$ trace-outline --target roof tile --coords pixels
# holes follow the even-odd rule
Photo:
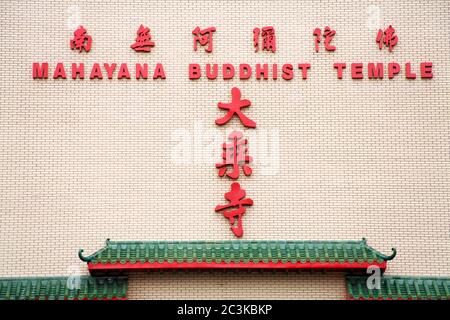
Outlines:
[[[92,265],[119,264],[168,263],[223,263],[227,264],[238,263],[273,263],[277,264],[296,263],[302,264],[311,263],[327,264],[362,263],[383,263],[394,258],[396,251],[390,256],[384,255],[367,245],[365,239],[361,241],[225,241],[159,241],[137,242],[113,242],[108,240],[105,247],[87,257],[83,255],[83,249],[79,253],[80,259]]]
[[[52,300],[95,299],[122,299],[126,298],[128,286],[128,282],[126,277],[115,277],[111,278],[101,277],[79,276],[79,286],[77,279],[69,277],[47,277],[25,278],[0,278],[0,300]],[[69,284],[72,280],[76,281],[73,287]]]
[[[361,299],[365,300],[370,299],[414,299],[412,300],[421,299],[441,300],[443,299],[450,300],[450,278],[422,277],[390,276],[382,276],[379,289],[370,289],[367,285],[368,277],[352,276],[348,276],[346,279],[347,292],[350,299]]]

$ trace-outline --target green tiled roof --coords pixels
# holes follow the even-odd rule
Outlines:
[[[346,280],[347,290],[350,299],[434,299],[450,299],[450,278],[438,278],[416,277],[390,276],[382,276],[380,283],[380,289],[368,289],[366,282],[368,278],[366,277],[348,276]]]
[[[83,250],[78,251],[80,259],[91,264],[100,264],[151,263],[176,262],[237,263],[260,262],[267,263],[271,262],[292,263],[381,263],[394,258],[396,252],[393,247],[393,254],[389,256],[384,255],[367,245],[366,239],[359,241],[238,241],[161,241],[139,242],[118,242],[106,241],[106,246],[90,256],[83,256]]]
[[[45,300],[100,299],[124,299],[126,296],[128,285],[127,277],[101,278],[96,278],[88,276],[82,276],[78,278],[60,277],[19,278],[0,278],[0,300]]]

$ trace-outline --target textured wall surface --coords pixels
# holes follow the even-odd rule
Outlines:
[[[128,299],[135,299],[244,299],[248,300],[258,299],[341,299],[346,297],[345,280],[341,273],[329,273],[287,272],[215,272],[196,271],[182,272],[158,272],[138,273],[130,276],[129,280]]]
[[[244,130],[250,137],[250,152],[255,158],[254,175],[238,180],[255,203],[244,217],[244,239],[354,240],[366,237],[370,245],[387,254],[394,245],[399,254],[389,265],[388,274],[450,276],[450,106],[450,6],[448,1],[250,1],[234,2],[44,1],[1,1],[0,76],[0,276],[58,275],[87,270],[76,255],[79,247],[91,252],[103,246],[105,240],[215,240],[234,239],[226,220],[214,211],[215,205],[223,202],[223,194],[229,190],[230,180],[218,177],[214,164],[221,159],[205,156],[218,151],[227,130],[243,128],[238,121],[217,129],[213,121],[221,115],[216,102],[230,100],[230,89],[237,85],[253,104],[245,113],[259,124],[257,130]],[[343,277],[294,274],[163,274],[133,275],[130,281],[130,297],[166,298],[201,297],[344,297]],[[164,64],[167,80],[32,80],[31,67],[33,62],[85,63],[87,76],[93,62]],[[298,70],[293,81],[188,80],[188,63],[279,63],[312,63],[309,80],[301,81]],[[411,62],[415,69],[422,60],[434,62],[434,80],[404,80],[404,69],[394,80],[351,80],[347,73],[343,80],[337,80],[333,62],[392,62]],[[272,24],[276,29],[277,53],[253,52],[252,29]],[[214,53],[193,52],[191,31],[197,26],[215,26]],[[312,32],[315,27],[333,26],[337,51],[315,53]],[[87,55],[70,50],[69,45],[75,23],[85,26],[93,38],[93,49]],[[139,54],[130,49],[139,24],[149,25],[155,46],[150,54]],[[378,28],[393,24],[400,41],[392,53],[378,49],[375,39]],[[185,144],[184,157],[175,157]],[[213,133],[220,134],[219,142],[211,139]]]

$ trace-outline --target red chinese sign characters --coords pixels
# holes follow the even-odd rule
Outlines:
[[[242,217],[245,213],[247,209],[243,206],[253,206],[253,200],[249,198],[245,198],[246,194],[245,190],[241,188],[239,183],[235,182],[231,184],[231,191],[225,193],[225,199],[229,201],[229,203],[224,205],[217,205],[214,210],[217,212],[223,211],[223,216],[228,219],[231,226],[232,232],[238,237],[243,237],[243,230]],[[231,208],[233,210],[227,210]]]
[[[336,33],[336,31],[331,29],[329,26],[326,26],[323,33],[323,37],[325,38],[325,43],[324,43],[326,51],[335,51],[336,47],[330,44],[334,37]],[[320,28],[316,28],[313,32],[313,35],[316,37],[315,42],[315,51],[319,53],[319,44],[321,41],[322,36],[322,32]]]
[[[195,37],[194,38],[194,51],[197,51],[197,42],[199,42],[201,46],[209,45],[208,46],[205,50],[205,51],[209,53],[213,52],[213,38],[212,36],[216,29],[215,27],[210,27],[202,30],[197,26],[192,32],[192,33]]]
[[[257,53],[260,49],[260,38],[262,38],[262,43],[261,50],[271,51],[272,53],[276,53],[276,43],[275,28],[272,26],[266,26],[261,29],[257,27],[253,29],[253,45]],[[198,43],[202,46],[207,46],[204,50],[210,54],[213,50],[213,34],[216,30],[215,26],[202,29],[198,26],[191,32],[194,36],[194,51],[198,50]],[[319,45],[322,41],[322,38],[325,38],[324,43],[325,50],[333,52],[336,48],[331,42],[336,34],[336,30],[331,29],[328,25],[323,30],[319,28],[315,28],[313,32],[315,48],[316,53],[320,51]],[[151,40],[150,29],[140,24],[135,41],[131,46],[131,48],[139,52],[150,52],[155,43]],[[74,33],[74,37],[70,42],[70,46],[72,50],[76,50],[89,52],[92,45],[92,37],[87,34],[87,30],[81,25]],[[386,30],[379,29],[376,39],[380,50],[383,48],[383,43],[391,52],[398,42],[398,38],[391,24]]]
[[[217,106],[221,109],[228,110],[227,114],[223,117],[216,120],[215,123],[218,125],[223,125],[227,123],[234,115],[238,116],[244,126],[252,128],[256,128],[256,123],[247,117],[242,113],[241,108],[250,107],[251,103],[248,99],[241,100],[241,94],[240,89],[234,87],[231,92],[232,94],[232,99],[231,103],[227,103],[219,102]]]
[[[393,33],[395,33],[395,29],[394,29],[391,24],[386,30],[379,29],[376,39],[376,41],[379,45],[379,49],[381,50],[383,46],[383,44],[387,47],[388,47],[391,53],[394,47],[398,42],[398,37]]]
[[[248,154],[248,140],[243,137],[243,133],[239,131],[232,131],[228,137],[229,143],[223,143],[222,147],[223,151],[222,156],[222,162],[216,164],[216,168],[220,171],[218,173],[220,177],[227,176],[232,179],[238,179],[240,175],[240,167],[246,177],[252,175],[252,169],[248,164],[254,160]],[[231,186],[231,191],[225,194],[225,199],[229,200],[231,204],[216,206],[215,211],[218,212],[232,207],[237,209],[231,210],[227,210],[223,212],[224,217],[228,219],[230,223],[232,232],[238,237],[243,237],[243,231],[242,216],[246,211],[243,205],[251,206],[254,202],[249,198],[245,198],[246,194],[245,190],[240,187],[239,183],[234,182]],[[245,99],[241,101],[241,90],[235,87],[231,89],[232,99],[231,103],[225,103],[219,102],[218,107],[229,111],[223,118],[215,120],[216,125],[226,124],[236,113],[239,118],[245,127],[256,128],[256,123],[245,116],[240,109],[251,105],[250,101]]]
[[[232,143],[224,143],[222,147],[223,149],[223,155],[222,153],[223,163],[217,163],[215,167],[219,169],[219,176],[223,177],[226,173],[229,178],[235,179],[239,178],[240,172],[240,167],[242,167],[244,174],[247,176],[251,175],[252,171],[248,163],[252,162],[252,158],[247,154],[248,150],[247,146],[248,140],[243,138],[243,133],[238,131],[234,131],[227,137]],[[232,167],[232,171],[227,173],[227,171],[230,166]]]
[[[70,42],[70,46],[72,50],[79,50],[79,52],[82,52],[83,48],[86,52],[89,52],[91,48],[92,44],[92,37],[88,35],[87,36],[87,31],[83,26],[79,26],[79,28],[78,29],[74,31],[74,37]]]
[[[150,29],[147,27],[142,26],[141,24],[137,32],[137,36],[135,40],[135,43],[130,46],[133,49],[138,52],[150,52],[152,47],[153,47],[155,42],[151,41]]]
[[[276,42],[275,31],[274,27],[270,26],[262,27],[262,31],[260,28],[254,28],[253,33],[253,44],[255,48],[255,52],[259,52],[259,38],[261,32],[262,39],[263,41],[262,46],[262,50],[265,50],[270,51],[274,53],[276,52]]]

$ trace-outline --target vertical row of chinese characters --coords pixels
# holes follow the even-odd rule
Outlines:
[[[220,177],[226,176],[235,180],[239,178],[241,166],[245,176],[250,176],[253,172],[249,164],[253,161],[252,157],[248,155],[248,140],[243,137],[243,133],[239,131],[234,131],[229,134],[228,138],[229,142],[223,143],[222,147],[223,151],[222,156],[222,162],[216,164],[216,168],[220,171],[218,173]],[[229,220],[231,230],[236,237],[243,237],[243,225],[242,218],[246,211],[246,206],[252,206],[254,201],[250,198],[246,198],[246,192],[237,181],[231,184],[231,190],[225,194],[225,198],[229,203],[222,205],[217,205],[214,210],[217,212],[223,211],[223,216]],[[235,87],[231,89],[232,98],[230,103],[218,102],[218,108],[228,111],[225,115],[215,121],[216,125],[223,125],[227,123],[236,115],[245,127],[252,128],[256,128],[256,123],[245,115],[241,109],[251,106],[251,102],[246,99],[241,100],[241,90]]]

